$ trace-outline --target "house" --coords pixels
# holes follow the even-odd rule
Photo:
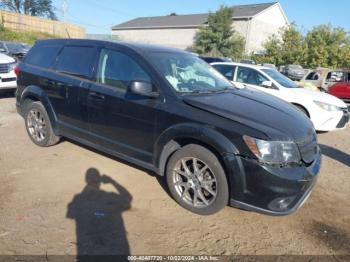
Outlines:
[[[178,15],[174,13],[166,16],[146,17],[140,17],[112,27],[112,35],[126,41],[148,43],[163,45],[177,48],[190,50],[194,42],[196,34],[199,28],[207,24],[208,17],[208,13],[202,14]],[[234,11],[232,19],[233,28],[245,38],[246,42],[245,50],[246,54],[263,52],[263,43],[273,34],[277,34],[281,28],[289,24],[288,18],[279,2],[270,3],[243,5],[234,6]]]

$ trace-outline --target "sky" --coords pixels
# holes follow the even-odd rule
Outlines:
[[[216,10],[222,5],[232,6],[242,4],[251,4],[273,2],[268,0],[175,0],[171,1],[161,0],[94,0],[67,0],[68,6],[65,19],[63,15],[64,0],[53,0],[53,2],[60,20],[63,20],[86,27],[87,33],[98,34],[111,34],[110,27],[137,17],[167,15],[174,12],[178,14],[184,14],[203,13]],[[349,17],[350,5],[350,0],[279,0],[290,22],[294,22],[305,32],[320,24],[332,24],[333,26],[342,27],[350,32],[350,21]]]

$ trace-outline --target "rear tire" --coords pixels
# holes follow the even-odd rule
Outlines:
[[[172,196],[182,207],[194,213],[201,215],[210,215],[215,213],[227,206],[229,198],[229,193],[228,184],[224,169],[216,156],[211,151],[201,146],[192,144],[184,147],[179,150],[172,155],[167,165],[166,174],[167,185]]]
[[[27,132],[32,142],[41,147],[47,147],[52,146],[58,143],[61,137],[56,136],[53,131],[48,115],[44,107],[41,102],[27,102],[26,105],[24,117]]]

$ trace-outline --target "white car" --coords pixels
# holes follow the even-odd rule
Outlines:
[[[7,91],[15,91],[17,87],[17,80],[14,68],[18,65],[15,59],[4,54],[0,54],[0,92]]]
[[[297,84],[274,69],[267,67],[235,63],[222,63],[212,63],[211,65],[215,68],[229,80],[236,84],[254,88],[278,97],[291,103],[307,115],[311,120],[316,130],[325,132],[345,128],[349,120],[349,113],[346,104],[341,100],[331,95],[325,93],[317,92],[299,87]]]

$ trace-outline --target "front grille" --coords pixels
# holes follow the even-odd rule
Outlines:
[[[16,78],[5,78],[1,79],[1,82],[9,82],[16,81]]]
[[[350,117],[349,113],[347,108],[345,109],[343,109],[343,116],[337,126],[337,128],[344,128],[349,121]]]
[[[310,164],[315,160],[318,150],[317,137],[315,132],[312,132],[305,140],[298,142],[297,143],[298,146],[301,154],[302,159],[306,164]]]
[[[10,64],[8,63],[4,64],[0,64],[0,73],[9,73],[10,69]]]

